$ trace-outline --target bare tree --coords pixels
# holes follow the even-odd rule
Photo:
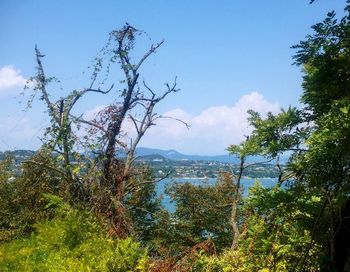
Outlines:
[[[165,84],[166,89],[159,95],[143,81],[141,85],[139,82],[139,70],[143,63],[162,45],[164,41],[151,45],[149,49],[143,54],[141,58],[135,61],[131,57],[135,42],[136,37],[144,33],[126,23],[122,29],[111,32],[107,44],[102,50],[103,58],[97,58],[97,70],[102,69],[103,63],[102,59],[107,57],[108,61],[106,69],[109,74],[110,65],[116,62],[119,63],[124,78],[121,82],[125,84],[122,90],[117,93],[118,102],[107,107],[100,112],[102,117],[98,120],[85,120],[82,118],[77,118],[81,122],[87,124],[99,130],[102,135],[103,171],[103,176],[100,182],[101,195],[99,201],[99,212],[107,216],[111,228],[110,232],[120,237],[124,237],[128,235],[130,231],[123,204],[127,183],[129,181],[135,156],[135,151],[138,144],[148,129],[155,124],[156,120],[169,117],[158,115],[155,111],[156,105],[165,99],[168,95],[178,92],[176,77],[173,84]],[[126,120],[130,120],[135,128],[136,135],[129,144],[120,140],[122,133],[123,124]],[[125,160],[118,159],[116,155],[117,148],[121,148],[125,150],[126,156]]]
[[[63,169],[55,171],[61,174],[66,182],[68,182],[68,187],[73,186],[76,179],[72,171],[71,163],[71,159],[73,157],[74,150],[73,146],[76,138],[72,130],[72,122],[74,121],[71,117],[71,112],[78,101],[81,98],[88,93],[96,93],[107,94],[112,90],[113,85],[106,91],[94,88],[94,84],[96,76],[93,76],[90,86],[81,90],[73,90],[66,96],[54,101],[52,99],[53,91],[48,89],[51,81],[59,81],[55,78],[46,76],[42,62],[42,58],[45,56],[39,50],[37,46],[35,46],[35,52],[37,65],[36,70],[36,75],[30,78],[27,83],[27,88],[33,88],[34,92],[28,103],[29,103],[29,106],[38,92],[40,96],[40,100],[44,101],[52,125],[46,129],[46,140],[44,141],[44,145],[48,150],[50,152],[54,152],[62,156],[63,166],[62,164]]]
[[[88,125],[98,131],[101,138],[100,154],[102,158],[102,164],[99,165],[102,176],[97,182],[99,190],[98,196],[90,194],[90,202],[95,207],[97,212],[107,217],[112,233],[124,238],[130,231],[123,204],[126,188],[133,187],[127,184],[132,174],[132,167],[134,160],[136,147],[148,129],[160,118],[171,118],[155,113],[155,107],[169,95],[179,91],[176,80],[171,84],[165,84],[165,90],[157,94],[144,80],[139,84],[139,69],[148,58],[162,45],[164,41],[151,45],[136,62],[132,57],[137,35],[146,34],[126,23],[121,29],[112,31],[109,35],[109,40],[95,59],[90,83],[88,87],[81,90],[73,90],[66,96],[62,97],[55,101],[52,100],[53,91],[48,89],[49,83],[57,79],[46,76],[42,62],[43,55],[36,46],[35,48],[37,67],[36,75],[30,79],[28,86],[33,87],[34,93],[29,102],[34,99],[35,94],[39,93],[41,99],[45,104],[51,120],[51,125],[47,130],[46,135],[48,139],[45,143],[51,153],[54,152],[62,157],[62,168],[56,171],[64,176],[64,180],[68,181],[72,194],[76,189],[75,185],[79,183],[79,179],[72,169],[71,158],[74,158],[74,146],[77,140],[74,131],[73,123]],[[99,120],[85,120],[83,115],[78,116],[73,115],[72,111],[79,99],[89,93],[109,94],[115,85],[105,90],[100,89],[107,80],[115,79],[110,73],[112,66],[115,62],[119,65],[122,72],[122,80],[117,79],[123,86],[122,90],[116,92],[115,98],[116,102],[108,106],[101,111]],[[136,135],[130,143],[122,142],[121,137],[123,133],[122,128],[125,120],[130,120],[136,130]],[[115,152],[119,147],[126,151],[126,159],[118,159]],[[102,81],[100,75],[106,72]],[[187,125],[183,121],[175,119]]]

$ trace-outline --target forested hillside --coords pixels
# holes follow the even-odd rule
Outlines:
[[[177,205],[173,213],[161,206],[161,197],[156,194],[156,184],[162,177],[144,164],[136,161],[136,148],[143,137],[158,121],[167,117],[157,113],[160,104],[180,92],[176,78],[161,90],[153,88],[144,77],[142,68],[162,47],[164,40],[153,43],[140,52],[145,43],[138,41],[149,34],[128,24],[110,33],[106,43],[94,60],[90,80],[83,88],[70,91],[63,98],[55,95],[57,79],[45,73],[50,54],[44,55],[37,45],[35,49],[36,72],[29,80],[26,87],[31,93],[27,106],[43,103],[50,125],[46,128],[41,149],[22,160],[29,152],[2,153],[0,163],[0,271],[261,271],[350,271],[350,1],[347,1],[344,18],[331,11],[323,21],[313,26],[310,34],[294,46],[293,62],[303,70],[301,106],[286,108],[275,114],[269,112],[266,117],[253,110],[249,111],[249,124],[253,128],[242,143],[229,145],[226,150],[237,159],[235,169],[228,168],[218,172],[216,185],[183,183],[173,183],[165,191]],[[272,165],[278,180],[274,188],[265,188],[257,181],[245,198],[242,193],[242,178],[260,163]],[[85,96],[114,95],[111,104],[101,109],[91,118],[76,113],[76,106]],[[125,141],[125,123],[131,124],[136,132],[131,141]],[[190,127],[185,121],[173,117],[174,122]],[[281,161],[287,154],[289,158],[287,162]],[[252,161],[252,156],[263,161]]]

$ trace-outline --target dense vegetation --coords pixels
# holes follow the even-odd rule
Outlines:
[[[229,152],[238,156],[240,163],[235,173],[221,172],[216,185],[173,184],[166,191],[177,204],[175,212],[171,213],[162,207],[155,191],[155,178],[149,169],[134,164],[134,153],[137,143],[146,131],[160,116],[154,113],[154,106],[169,94],[177,91],[176,84],[167,86],[166,92],[159,96],[144,82],[145,94],[138,89],[139,66],[161,46],[162,42],[152,46],[139,61],[131,62],[131,54],[137,37],[144,34],[129,25],[112,33],[96,62],[89,87],[53,101],[49,93],[49,86],[55,79],[45,75],[40,51],[36,48],[37,72],[30,85],[45,103],[52,122],[46,133],[43,146],[31,159],[23,162],[20,169],[12,169],[13,159],[9,156],[0,161],[0,271],[267,271],[350,271],[350,11],[350,2],[347,1],[345,18],[337,19],[332,11],[323,22],[312,27],[314,32],[296,46],[295,63],[302,66],[304,72],[302,101],[303,108],[290,107],[275,115],[269,113],[266,118],[251,110],[249,121],[254,130],[241,144],[228,147]],[[126,79],[119,81],[126,86],[118,96],[122,101],[103,109],[94,120],[85,120],[70,113],[79,98],[89,93],[105,95],[114,87],[103,91],[100,87],[107,80],[103,77],[98,88],[93,87],[104,67],[108,77],[110,67],[118,63]],[[256,155],[263,156],[268,161],[275,161],[278,172],[278,184],[269,190],[256,182],[246,198],[242,198],[240,180],[250,166],[246,159]],[[139,134],[129,148],[121,140],[121,124],[129,116]],[[76,136],[75,130],[88,125],[88,136],[83,139]],[[280,167],[279,157],[287,152],[291,155],[286,167]],[[96,156],[85,156],[75,151],[78,145],[83,146]],[[117,148],[125,148],[127,156],[124,160],[115,158]],[[140,105],[145,115],[133,115],[135,109]]]

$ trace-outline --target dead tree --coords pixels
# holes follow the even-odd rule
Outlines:
[[[112,90],[113,85],[106,91],[94,88],[94,84],[96,75],[92,76],[92,81],[89,87],[81,90],[72,90],[67,96],[62,97],[55,101],[52,101],[52,96],[54,93],[48,89],[49,83],[53,81],[57,81],[55,78],[46,76],[42,62],[42,58],[45,56],[39,50],[37,46],[35,46],[35,52],[37,65],[36,70],[36,75],[30,78],[27,83],[27,88],[33,88],[34,92],[29,101],[29,106],[38,92],[40,96],[40,100],[44,101],[49,116],[51,120],[51,125],[46,130],[46,139],[44,142],[44,146],[50,153],[54,152],[62,157],[62,169],[58,172],[63,173],[63,179],[68,183],[67,189],[72,193],[71,189],[77,179],[73,173],[71,165],[71,159],[73,156],[74,150],[75,136],[72,130],[72,122],[74,121],[71,117],[71,112],[78,100],[88,93],[96,93],[107,94]]]
[[[139,119],[129,113],[129,118],[132,122],[136,131],[136,136],[131,142],[130,146],[127,150],[126,154],[127,154],[123,176],[128,177],[135,155],[136,148],[138,144],[146,132],[150,127],[155,125],[158,119],[166,118],[170,118],[180,122],[184,124],[188,128],[188,124],[183,121],[178,119],[160,115],[154,112],[155,106],[164,99],[170,94],[179,91],[176,87],[176,77],[173,85],[166,84],[166,90],[159,97],[143,80],[143,85],[149,93],[148,98],[140,98],[138,103],[143,109],[143,115]]]
[[[79,183],[79,178],[72,170],[71,160],[74,156],[74,146],[77,139],[73,131],[73,123],[86,124],[99,130],[103,142],[101,146],[103,161],[101,167],[102,177],[99,181],[99,187],[100,191],[97,203],[92,203],[96,208],[97,212],[101,213],[107,218],[111,228],[111,232],[121,237],[125,237],[129,232],[128,223],[124,214],[123,199],[125,195],[126,184],[130,178],[134,156],[137,145],[147,130],[154,125],[157,119],[166,118],[154,112],[155,106],[170,94],[179,91],[177,87],[176,78],[173,84],[166,84],[166,89],[158,96],[143,80],[143,84],[139,84],[139,70],[143,63],[162,45],[163,41],[152,45],[138,61],[133,61],[131,55],[134,48],[136,37],[144,33],[127,24],[123,28],[111,32],[107,44],[101,51],[102,57],[97,57],[93,70],[91,81],[88,88],[72,91],[66,96],[62,97],[55,101],[52,100],[53,92],[47,88],[49,83],[56,80],[45,75],[42,59],[44,55],[35,47],[37,70],[36,75],[30,79],[28,86],[33,87],[35,93],[31,98],[30,103],[37,92],[45,103],[51,120],[51,125],[47,130],[46,136],[50,139],[45,142],[50,151],[60,155],[63,161],[62,168],[58,173],[64,173],[64,180],[68,180],[70,191],[73,185]],[[124,79],[119,81],[125,85],[121,91],[117,92],[116,103],[104,108],[101,120],[85,120],[82,115],[78,117],[72,115],[72,110],[80,99],[88,93],[96,93],[107,94],[113,89],[113,85],[105,91],[95,85],[104,86],[105,81],[110,78],[110,69],[113,63],[119,63]],[[132,120],[136,131],[136,136],[129,145],[120,140],[122,133],[122,125],[126,119]],[[116,148],[123,148],[126,152],[126,160],[121,160],[116,157]],[[105,67],[107,76],[100,81],[101,72]],[[104,57],[108,58],[107,66],[104,66]],[[135,111],[139,114],[134,115]]]
[[[166,84],[166,89],[161,95],[157,95],[144,81],[139,85],[139,69],[142,65],[163,43],[163,41],[152,45],[139,60],[133,61],[131,56],[133,51],[136,37],[144,33],[127,24],[122,29],[113,31],[110,34],[108,43],[101,51],[104,57],[108,57],[108,63],[105,68],[109,71],[109,66],[115,62],[119,63],[124,78],[121,82],[125,85],[118,95],[120,101],[115,104],[109,106],[102,110],[102,119],[92,121],[80,119],[81,122],[98,129],[102,135],[103,171],[103,176],[100,182],[101,196],[99,200],[98,208],[99,212],[106,216],[111,229],[110,233],[114,234],[120,237],[125,237],[130,233],[129,225],[125,216],[125,210],[123,204],[126,185],[130,177],[135,151],[139,142],[149,128],[154,125],[156,120],[164,117],[154,112],[155,106],[169,95],[178,91],[176,77],[173,84]],[[123,123],[127,120],[131,120],[136,131],[136,135],[130,144],[121,141]],[[116,148],[123,148],[126,152],[126,160],[121,160],[116,157]],[[98,67],[102,63],[101,59],[98,59]]]

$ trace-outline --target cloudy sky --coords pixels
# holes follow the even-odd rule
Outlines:
[[[299,67],[292,66],[293,50],[289,47],[301,40],[311,31],[309,26],[322,20],[328,11],[333,10],[341,14],[346,1],[318,1],[310,6],[307,0],[265,1],[250,0],[224,1],[202,0],[184,1],[163,1],[159,0],[139,1],[87,1],[1,0],[0,8],[0,150],[13,149],[37,149],[40,145],[40,138],[48,121],[41,101],[35,101],[31,109],[25,110],[30,91],[22,91],[26,80],[35,73],[34,47],[36,43],[45,55],[44,64],[48,75],[59,77],[60,83],[50,89],[54,97],[58,97],[72,90],[86,87],[88,83],[89,64],[107,40],[109,31],[122,26],[126,22],[146,31],[152,40],[141,40],[137,48],[139,55],[148,47],[150,42],[156,42],[164,38],[166,42],[142,68],[141,75],[154,90],[164,91],[164,82],[171,82],[176,75],[181,91],[159,105],[158,112],[163,115],[182,119],[191,125],[190,130],[172,119],[164,119],[151,129],[142,141],[141,146],[166,149],[173,149],[190,154],[223,154],[229,144],[238,143],[249,130],[246,111],[251,108],[264,114],[268,111],[277,112],[281,108],[290,105],[299,105],[298,98],[301,92],[300,84],[302,75]],[[76,110],[80,114],[88,115],[115,100],[117,95],[111,96],[90,96],[81,101]],[[117,72],[112,80],[118,82],[120,78]]]

